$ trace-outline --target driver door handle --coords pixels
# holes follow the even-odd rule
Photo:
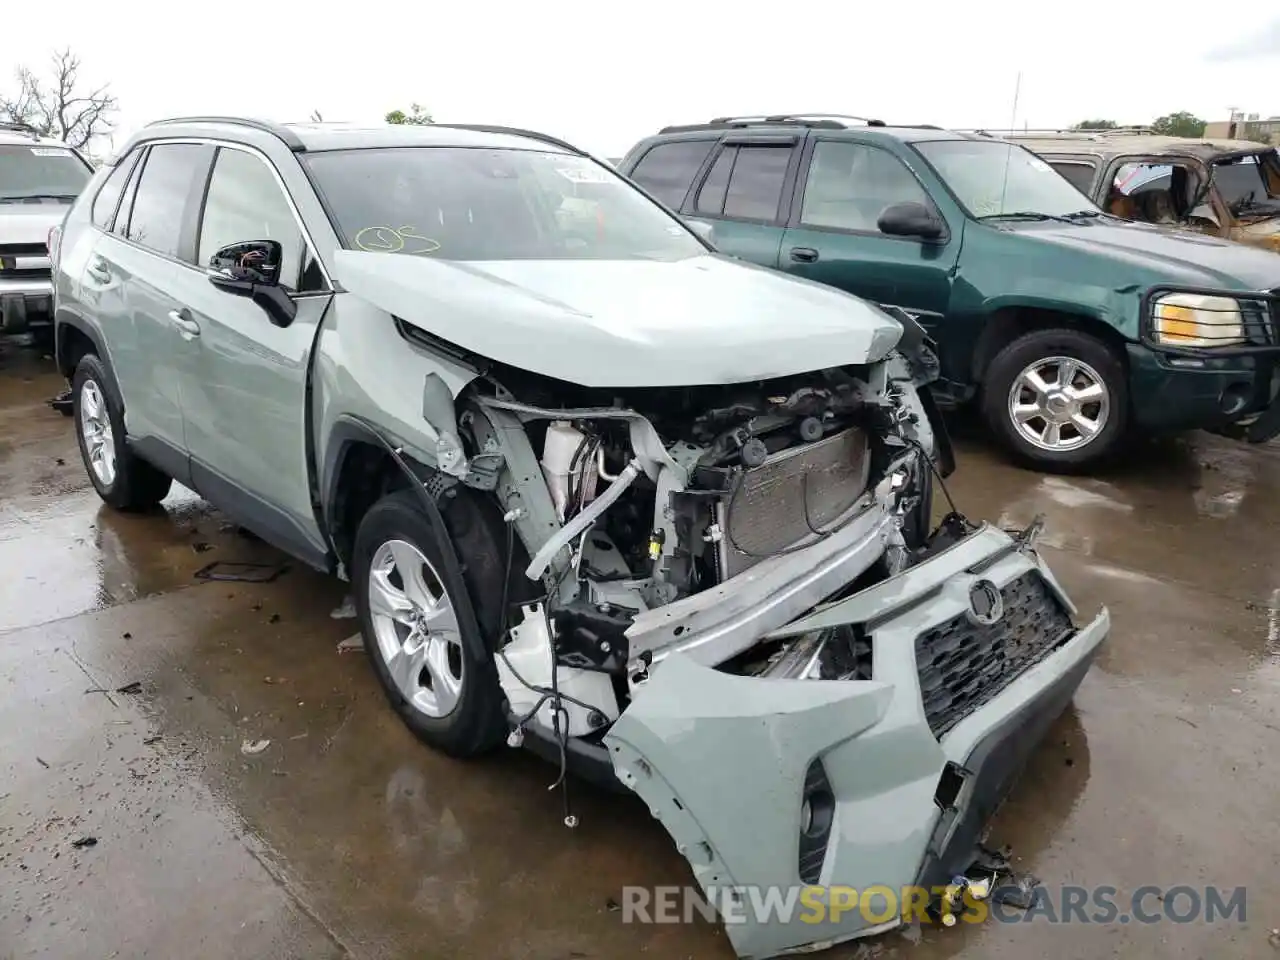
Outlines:
[[[819,257],[819,253],[816,249],[808,247],[795,247],[790,250],[790,259],[795,262],[810,263],[818,261]]]
[[[190,340],[200,336],[200,326],[190,315],[184,307],[182,310],[169,310],[168,317],[178,329],[183,339]]]

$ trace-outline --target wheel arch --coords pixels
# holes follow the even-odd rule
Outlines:
[[[85,320],[76,314],[63,313],[58,316],[55,328],[55,361],[60,373],[70,381],[81,358],[88,353],[94,353],[101,362],[107,377],[109,386],[124,412],[124,400],[109,353],[99,332]]]
[[[325,448],[325,458],[321,468],[321,499],[324,524],[339,563],[349,570],[357,527],[365,512],[386,494],[408,486],[409,479],[392,456],[385,443],[371,427],[353,419],[340,418],[333,426]],[[425,480],[431,470],[402,454],[402,460],[421,480]]]
[[[975,383],[984,383],[987,370],[995,356],[1006,346],[1022,335],[1039,330],[1066,328],[1090,335],[1108,347],[1128,373],[1127,340],[1114,326],[1097,316],[1082,312],[1074,312],[1028,304],[1006,304],[991,313],[976,344],[972,359],[971,374]]]

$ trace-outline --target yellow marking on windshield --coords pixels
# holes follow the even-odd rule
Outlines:
[[[383,225],[365,227],[352,238],[356,247],[367,252],[404,253],[408,255],[422,255],[434,253],[440,250],[443,245],[438,241],[421,235],[413,225],[406,225],[397,228]]]

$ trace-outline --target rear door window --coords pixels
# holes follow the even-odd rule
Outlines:
[[[125,234],[126,238],[162,255],[178,258],[186,211],[193,194],[197,174],[207,171],[207,148],[200,144],[182,143],[166,143],[152,146],[146,159],[136,191]]]
[[[777,219],[787,172],[794,147],[790,142],[777,144],[748,144],[728,145],[722,150],[699,191],[695,207],[697,213],[708,216],[722,216],[727,218],[771,222]]]
[[[647,151],[631,173],[631,179],[643,186],[649,193],[672,209],[679,209],[693,181],[715,142],[709,139],[676,141],[659,144]]]
[[[729,179],[737,154],[737,147],[727,146],[718,156],[706,178],[699,189],[694,208],[696,213],[717,216],[723,215]]]

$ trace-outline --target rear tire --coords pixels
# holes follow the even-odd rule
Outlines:
[[[351,567],[353,591],[366,650],[380,684],[406,726],[424,742],[454,757],[469,757],[487,752],[502,742],[508,731],[504,697],[491,654],[476,660],[469,652],[478,638],[487,652],[495,648],[505,549],[477,501],[464,490],[439,504],[462,565],[468,597],[452,596],[439,572],[445,568],[435,533],[414,490],[403,490],[386,495],[366,513],[357,530]],[[455,615],[461,603],[473,603],[482,636],[471,636],[465,619]]]
[[[981,403],[984,417],[994,433],[1018,460],[1043,471],[1069,473],[1093,468],[1113,456],[1127,432],[1129,404],[1127,375],[1124,365],[1108,344],[1090,335],[1071,328],[1058,328],[1025,333],[999,351],[984,374]]]
[[[73,418],[78,444],[88,477],[102,500],[117,510],[132,512],[153,508],[168,495],[172,484],[171,478],[134,454],[129,448],[120,401],[112,390],[103,364],[95,354],[89,353],[80,358],[72,380]]]

